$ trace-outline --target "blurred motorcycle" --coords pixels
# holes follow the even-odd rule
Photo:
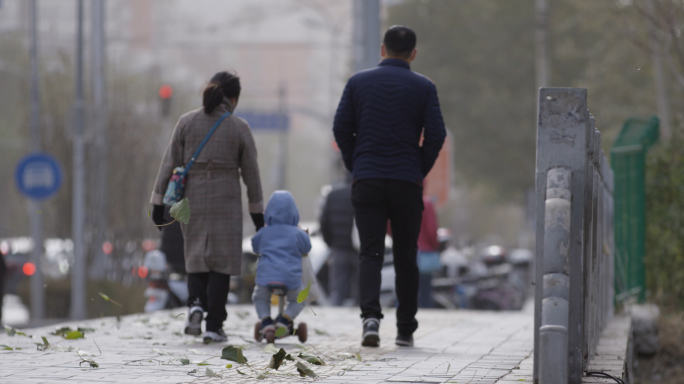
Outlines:
[[[152,250],[145,255],[143,266],[147,271],[147,278],[149,285],[144,294],[147,299],[144,309],[145,312],[151,312],[166,309],[176,308],[185,306],[189,295],[186,281],[184,276],[178,273],[172,273],[166,259],[166,255],[161,250]]]

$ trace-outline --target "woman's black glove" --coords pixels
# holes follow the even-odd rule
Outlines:
[[[250,213],[250,215],[255,226],[257,231],[263,227],[264,227],[264,217],[263,213]]]
[[[161,225],[167,224],[164,218],[164,206],[162,205],[156,205],[156,203],[153,207],[152,215],[152,219],[155,224],[160,231],[162,230],[162,229]]]

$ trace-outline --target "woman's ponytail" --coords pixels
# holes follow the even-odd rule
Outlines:
[[[224,97],[231,99],[238,99],[241,91],[240,80],[236,74],[223,71],[215,74],[203,92],[203,102],[204,112],[207,114],[211,114],[218,105],[220,105]]]
[[[209,83],[203,92],[203,102],[204,112],[207,114],[211,114],[217,106],[221,104],[223,97],[223,93],[220,86],[213,83]]]

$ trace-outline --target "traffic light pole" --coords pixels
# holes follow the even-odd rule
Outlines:
[[[72,220],[72,238],[74,245],[74,261],[71,272],[72,279],[70,316],[73,320],[86,318],[86,263],[83,234],[84,226],[84,214],[85,194],[84,187],[85,175],[84,168],[83,111],[84,107],[83,86],[83,0],[78,0],[77,28],[76,87],[75,91],[76,97],[74,109],[75,119],[73,150],[73,173]]]

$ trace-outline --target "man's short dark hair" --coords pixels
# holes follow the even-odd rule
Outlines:
[[[416,42],[417,40],[415,32],[409,27],[400,25],[394,25],[389,28],[384,35],[383,44],[384,44],[388,55],[390,56],[408,59],[412,53],[416,46]]]

